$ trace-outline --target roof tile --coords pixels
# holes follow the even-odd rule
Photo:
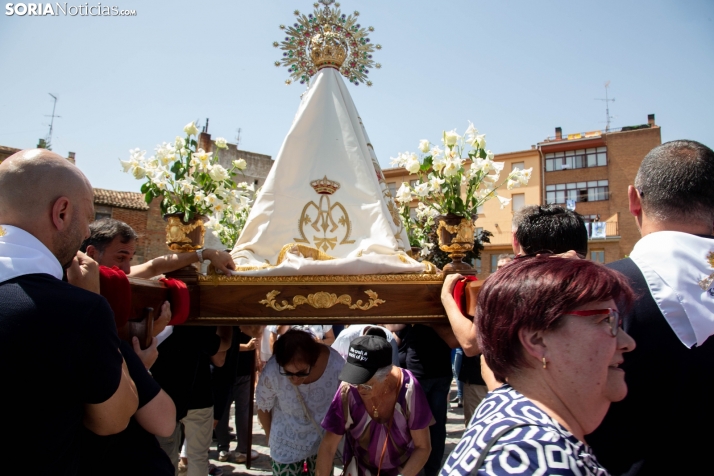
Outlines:
[[[135,192],[126,192],[103,189],[98,188],[94,188],[94,204],[112,206],[122,208],[141,210],[148,210],[149,206],[145,202],[143,194]]]

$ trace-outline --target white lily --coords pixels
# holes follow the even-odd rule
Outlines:
[[[190,136],[198,134],[198,130],[194,122],[193,121],[188,124],[183,129],[186,134]]]
[[[409,173],[413,174],[417,173],[420,169],[421,165],[417,156],[415,153],[409,154],[404,166]]]
[[[414,192],[417,196],[422,197],[424,197],[428,195],[429,191],[429,183],[420,183],[414,187]]]
[[[511,199],[509,198],[507,198],[497,195],[497,197],[500,203],[500,209],[504,209],[511,201]]]
[[[412,199],[412,194],[409,187],[408,183],[404,182],[398,190],[397,189],[395,200],[401,203],[409,203]]]

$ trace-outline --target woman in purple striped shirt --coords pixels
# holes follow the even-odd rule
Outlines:
[[[319,449],[316,468],[317,475],[328,476],[332,474],[332,464],[340,439],[345,436],[343,459],[346,476],[394,476],[399,475],[414,476],[421,470],[428,458],[431,450],[429,427],[434,421],[425,395],[417,381],[409,371],[392,366],[392,347],[385,338],[374,335],[365,335],[351,341],[346,363],[339,377],[342,382],[321,425],[326,431]]]

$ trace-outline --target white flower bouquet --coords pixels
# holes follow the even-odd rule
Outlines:
[[[255,192],[254,185],[243,183],[237,184],[233,178],[247,167],[244,159],[234,160],[229,170],[218,163],[219,150],[227,148],[226,140],[220,137],[215,140],[217,150],[215,155],[198,148],[196,137],[198,130],[193,122],[184,127],[185,137],[177,136],[173,143],[162,143],[155,148],[156,155],[146,158],[146,152],[139,149],[131,150],[129,161],[121,161],[124,172],[132,174],[137,180],[146,180],[141,189],[147,203],[158,197],[163,197],[160,205],[162,214],[183,214],[183,221],[188,222],[198,216],[210,217],[205,226],[212,229],[214,233],[226,247],[232,247],[244,226]]]
[[[470,121],[464,136],[459,136],[455,130],[442,132],[443,149],[438,146],[434,146],[427,140],[420,140],[419,149],[422,154],[421,158],[415,153],[405,152],[392,159],[391,166],[403,167],[409,172],[418,176],[417,182],[413,187],[404,182],[397,192],[395,198],[399,203],[408,205],[414,198],[419,200],[419,209],[422,215],[428,215],[432,218],[439,215],[451,215],[469,218],[476,216],[479,207],[492,198],[497,197],[503,209],[511,200],[497,195],[496,190],[506,183],[508,190],[527,184],[532,172],[532,168],[524,170],[516,169],[511,172],[499,183],[504,164],[493,160],[494,155],[490,150],[486,150],[485,134],[480,134]]]

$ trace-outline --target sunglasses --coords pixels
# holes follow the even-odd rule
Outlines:
[[[348,385],[352,388],[359,390],[367,391],[371,391],[373,390],[373,386],[364,384],[354,384],[348,383]]]
[[[308,366],[307,370],[303,370],[298,372],[292,372],[286,371],[283,367],[279,367],[279,373],[284,376],[288,377],[301,378],[305,378],[309,376],[311,371],[311,366]]]
[[[584,316],[584,317],[600,315],[609,315],[607,319],[610,326],[611,334],[614,337],[616,337],[619,329],[622,325],[622,321],[618,310],[610,308],[605,308],[603,309],[571,311],[565,314],[567,315]]]

